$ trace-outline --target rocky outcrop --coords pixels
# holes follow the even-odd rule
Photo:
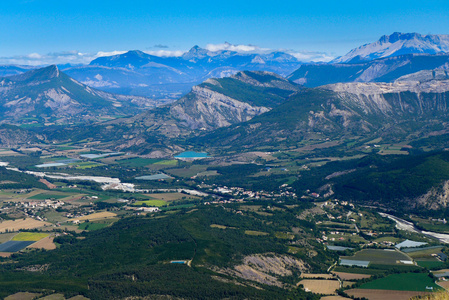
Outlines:
[[[228,126],[235,123],[244,122],[250,120],[255,116],[263,113],[269,111],[269,108],[265,107],[252,106],[248,104],[203,87],[195,86],[187,97],[182,98],[179,102],[172,106],[170,111],[174,118],[181,120],[186,126],[192,129],[199,129],[208,130]]]
[[[448,207],[449,201],[449,181],[445,181],[445,182],[437,187],[432,188],[425,194],[417,198],[416,202],[419,207],[423,207],[427,209],[434,210],[444,209],[444,208]]]
[[[291,271],[302,272],[308,269],[308,266],[302,261],[293,257],[285,255],[278,255],[270,253],[265,254],[257,254],[248,256],[244,258],[242,264],[236,266],[232,269],[219,270],[218,272],[257,282],[264,284],[282,287],[285,286],[279,280],[280,277],[290,276],[294,273]]]

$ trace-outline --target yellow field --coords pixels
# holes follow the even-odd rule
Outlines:
[[[303,285],[305,290],[308,291],[319,294],[323,294],[328,295],[335,294],[335,290],[339,289],[340,285],[338,281],[336,280],[321,280],[305,279],[307,280],[303,280],[298,283],[299,284]]]
[[[26,220],[21,219],[4,221],[0,223],[0,234],[1,232],[12,231],[18,231],[22,229],[32,229],[51,225],[51,223],[40,221],[34,219],[28,218],[24,219]]]
[[[20,233],[13,237],[12,240],[15,241],[38,241],[48,236],[49,235],[48,233],[30,232],[20,232]]]
[[[77,220],[81,221],[86,220],[93,220],[111,218],[117,216],[115,213],[109,212],[102,212],[98,213],[95,213],[77,218],[72,220]]]

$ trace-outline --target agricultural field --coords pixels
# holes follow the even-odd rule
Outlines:
[[[49,234],[47,233],[35,232],[20,232],[20,233],[14,236],[11,240],[16,241],[38,241],[46,237],[48,237]]]
[[[434,291],[440,289],[440,287],[436,285],[433,279],[426,273],[404,273],[400,274],[393,274],[383,278],[378,279],[364,284],[360,286],[360,289],[372,289],[387,290],[410,291],[419,291],[424,292],[429,291],[428,287],[432,287]]]
[[[48,250],[52,250],[56,249],[56,246],[53,240],[54,240],[54,237],[48,236],[34,243],[27,247],[27,248],[42,249]]]
[[[182,193],[154,193],[150,194],[145,194],[145,197],[149,197],[150,199],[161,200],[169,202],[175,201],[186,200],[197,200],[201,198],[199,197],[190,195]]]
[[[182,168],[168,169],[164,170],[169,174],[178,177],[189,178],[195,176],[199,173],[205,172],[209,166],[205,165],[197,165],[193,164],[192,166]]]
[[[94,220],[103,219],[112,218],[117,216],[117,214],[110,212],[97,212],[99,213],[95,213],[87,215],[73,219],[74,220],[82,221],[89,220]]]
[[[328,295],[335,294],[335,291],[340,288],[340,284],[339,281],[335,280],[320,280],[308,279],[304,279],[299,282],[298,285],[303,285],[305,290],[310,291],[314,293]]]
[[[46,192],[48,193],[40,193],[27,198],[31,200],[41,200],[52,199],[52,198],[57,200],[65,198],[72,195],[73,194],[55,193],[50,193]]]
[[[114,162],[118,164],[129,167],[143,167],[154,164],[161,163],[163,164],[164,160],[160,159],[155,159],[145,158],[135,157],[133,158],[117,160]]]
[[[32,241],[9,241],[2,244],[0,244],[0,252],[16,252],[21,250],[29,246],[35,242]]]
[[[344,297],[336,295],[332,295],[334,296],[329,296],[321,297],[321,300],[348,300],[349,298]]]
[[[24,229],[24,230],[29,229],[33,229],[52,225],[51,223],[40,221],[34,219],[28,218],[25,219],[9,220],[1,222],[0,225],[0,232],[16,231]]]
[[[333,272],[333,274],[337,275],[340,279],[345,280],[349,280],[349,281],[353,280],[357,280],[369,278],[373,275],[367,274],[358,274],[342,272]]]
[[[110,218],[112,219],[99,220],[101,221],[93,222],[86,222],[79,224],[78,229],[81,230],[85,230],[92,231],[102,229],[109,226],[118,220],[117,218]]]
[[[135,206],[142,206],[155,207],[159,207],[166,206],[168,203],[166,201],[162,200],[145,200],[143,201],[138,201],[133,204]]]
[[[404,252],[406,252],[408,256],[409,256],[416,260],[435,260],[435,258],[431,255],[434,255],[441,252],[443,247],[427,247],[420,249],[421,248],[413,249],[405,249]]]
[[[4,299],[6,300],[32,300],[42,295],[43,294],[24,292],[20,292],[9,296]]]
[[[3,233],[1,234],[0,235],[0,243],[3,243],[8,241],[12,239],[17,233]]]
[[[428,231],[432,231],[444,233],[448,233],[449,231],[449,224],[444,222],[443,220],[433,219],[429,218],[429,219],[414,217],[411,219],[419,226]]]
[[[440,267],[444,266],[445,264],[444,262],[436,260],[423,260],[421,261],[416,261],[419,266],[424,268],[431,269],[437,269]]]
[[[371,290],[369,289],[352,289],[344,291],[349,295],[355,298],[360,298],[358,299],[365,298],[371,300],[409,300],[413,297],[422,296],[430,294],[429,292],[405,291],[380,290],[378,289]]]
[[[356,253],[352,256],[348,257],[342,256],[341,259],[355,260],[362,261],[370,261],[371,264],[383,264],[381,265],[397,264],[401,261],[410,261],[410,258],[406,255],[398,251],[394,250],[387,250],[369,249],[365,249]]]

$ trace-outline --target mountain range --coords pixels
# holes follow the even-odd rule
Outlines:
[[[342,83],[311,89],[304,89],[297,93],[281,104],[270,111],[254,118],[247,122],[220,129],[197,138],[196,143],[217,147],[229,147],[237,149],[256,149],[260,147],[271,147],[275,149],[283,149],[291,147],[300,148],[305,145],[317,143],[321,141],[334,141],[336,145],[346,140],[373,137],[382,137],[385,141],[396,142],[404,140],[412,140],[432,134],[436,135],[443,134],[448,131],[447,123],[449,119],[449,80],[432,80],[427,82],[369,83]]]
[[[29,71],[21,74],[0,78],[0,117],[2,123],[25,123],[32,124],[57,123],[65,124],[83,121],[98,121],[100,117],[108,117],[122,115],[133,114],[143,108],[148,108],[156,105],[153,100],[143,97],[116,95],[93,89],[74,80],[53,65],[48,67]]]
[[[196,46],[181,57],[161,58],[138,51],[96,59],[88,66],[75,67],[62,72],[55,66],[30,71],[1,79],[0,103],[3,107],[2,118],[4,123],[68,124],[80,122],[106,120],[128,114],[132,116],[89,126],[67,128],[66,136],[48,129],[49,136],[58,140],[66,138],[81,140],[91,134],[114,149],[135,151],[155,156],[166,156],[190,143],[213,147],[221,145],[248,148],[277,145],[290,146],[318,139],[338,139],[377,134],[390,139],[412,135],[419,136],[436,130],[438,122],[445,124],[449,54],[409,54],[376,59],[362,63],[315,64],[303,65],[286,79],[276,73],[264,71],[243,71],[227,77],[208,78],[211,68],[216,71],[240,67],[273,69],[296,65],[298,61],[286,53],[252,54],[240,54],[229,51],[211,52]],[[189,80],[193,76],[198,80],[206,78],[201,84],[193,86],[187,94],[170,104],[141,112],[142,108],[151,108],[161,104],[160,100],[111,94],[88,87],[65,74],[76,71],[83,75],[85,70],[129,78],[130,82],[139,79],[142,83],[151,78],[156,86],[160,82]],[[394,34],[380,39],[391,43],[405,39],[417,39],[420,35]],[[115,81],[97,73],[95,83]],[[412,122],[420,126],[409,127]],[[445,41],[434,37],[433,41]]]
[[[180,57],[161,57],[150,55],[138,50],[130,51],[126,53],[107,57],[100,57],[94,60],[87,66],[63,69],[66,73],[82,83],[110,92],[128,94],[148,96],[155,98],[170,98],[175,99],[189,91],[191,87],[213,77],[217,78],[229,76],[243,70],[262,71],[269,71],[285,76],[296,70],[301,63],[293,56],[283,52],[272,52],[263,54],[249,53],[240,53],[226,50],[214,52],[195,46]]]
[[[418,33],[404,33],[396,32],[390,35],[383,35],[378,41],[355,48],[345,55],[337,58],[331,62],[334,63],[357,63],[364,62],[376,59],[402,55],[407,54],[432,54],[445,53],[449,52],[449,35],[422,35]]]

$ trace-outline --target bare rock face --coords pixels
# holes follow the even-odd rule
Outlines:
[[[257,254],[248,256],[243,259],[243,263],[234,267],[233,269],[220,270],[221,273],[237,276],[244,279],[258,282],[264,284],[282,287],[284,285],[279,281],[279,277],[292,276],[292,270],[296,270],[302,272],[308,269],[308,266],[300,260],[286,255],[277,255],[270,253],[265,254]]]
[[[445,181],[444,183],[437,187],[432,188],[425,194],[417,198],[417,205],[423,206],[427,209],[434,210],[443,209],[448,207],[449,201],[449,181]]]
[[[405,80],[399,80],[392,83],[340,83],[324,86],[324,88],[337,92],[344,92],[359,95],[379,95],[391,93],[411,92],[416,93],[443,93],[449,91],[449,80],[430,80],[425,82]]]
[[[236,123],[247,121],[254,117],[270,110],[266,107],[252,106],[248,103],[242,102],[203,87],[195,86],[192,90],[190,97],[185,97],[171,108],[171,112],[175,118],[182,120],[190,129],[214,129],[220,127],[224,127]]]

